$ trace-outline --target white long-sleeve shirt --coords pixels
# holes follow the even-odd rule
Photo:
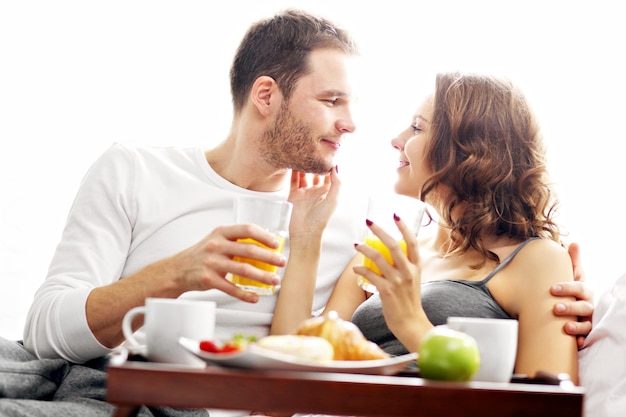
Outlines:
[[[24,341],[27,348],[39,357],[62,358],[79,363],[107,354],[110,350],[98,342],[87,325],[85,305],[91,289],[109,284],[136,272],[157,261],[175,254],[197,243],[217,226],[234,223],[232,207],[234,198],[241,195],[257,195],[286,199],[287,192],[263,193],[247,190],[234,185],[218,175],[207,162],[202,149],[131,147],[115,144],[94,163],[84,178],[71,208],[64,231],[53,258],[46,279],[36,293],[24,328]],[[351,199],[342,199],[323,236],[322,255],[317,277],[314,311],[323,308],[337,279],[355,253],[353,244],[360,236],[356,220],[363,220],[365,215],[355,215],[366,206]],[[277,296],[262,296],[257,304],[246,303],[216,290],[186,293],[182,296],[216,301],[218,306],[215,338],[219,340],[227,339],[237,332],[262,336],[268,333]],[[289,255],[288,242],[284,254]]]

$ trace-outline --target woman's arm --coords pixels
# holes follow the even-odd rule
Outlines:
[[[368,293],[361,289],[358,285],[358,275],[353,270],[354,266],[359,265],[361,255],[357,254],[351,261],[346,268],[339,279],[333,291],[325,309],[324,314],[334,310],[339,315],[337,316],[345,320],[351,320],[353,313],[368,297]]]
[[[308,239],[290,240],[290,253],[278,296],[271,327],[270,334],[287,334],[293,332],[301,322],[311,317],[312,308],[317,272],[321,249],[321,234],[318,238],[312,237]]]
[[[567,372],[575,383],[578,379],[576,339],[565,333],[563,329],[566,322],[576,319],[572,317],[556,317],[551,310],[559,298],[550,294],[549,287],[558,282],[568,282],[573,280],[571,261],[566,250],[554,242],[547,240],[539,240],[529,243],[526,248],[519,253],[509,267],[513,268],[511,285],[508,290],[508,295],[519,321],[519,332],[518,349],[515,372],[533,376],[539,370],[557,373]]]
[[[322,234],[329,220],[337,205],[338,194],[341,184],[335,168],[327,176],[321,177],[316,175],[309,179],[306,174],[296,171],[292,172],[289,200],[294,204],[289,231],[289,258],[284,273],[270,330],[270,334],[284,334],[291,333],[303,321],[311,317],[318,267],[321,251]]]

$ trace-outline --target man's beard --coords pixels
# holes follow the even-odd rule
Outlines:
[[[277,169],[291,169],[308,173],[325,174],[333,167],[317,155],[319,151],[309,126],[294,117],[291,111],[283,103],[281,110],[274,127],[263,132],[257,142],[264,160]]]

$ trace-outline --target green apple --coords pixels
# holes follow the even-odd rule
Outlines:
[[[437,326],[426,333],[419,348],[417,361],[421,376],[428,379],[454,381],[468,381],[475,375],[480,366],[480,355],[476,340],[468,334],[441,326]]]

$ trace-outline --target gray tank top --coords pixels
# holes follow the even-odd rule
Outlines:
[[[538,238],[531,238],[521,244],[483,280],[479,281],[455,280],[445,280],[422,283],[422,302],[425,313],[433,325],[439,325],[446,324],[448,317],[474,317],[508,319],[515,319],[504,310],[493,297],[487,286],[490,279],[506,266],[527,243]],[[399,342],[388,328],[383,316],[381,301],[378,294],[374,294],[357,308],[352,317],[352,322],[356,324],[363,333],[366,338],[378,344],[383,350],[392,355],[400,355],[408,353],[404,346]]]

